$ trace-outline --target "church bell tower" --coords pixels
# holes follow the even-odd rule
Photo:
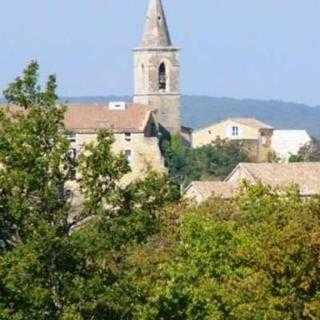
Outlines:
[[[179,49],[172,45],[163,7],[161,0],[150,0],[142,41],[139,47],[134,50],[134,81],[135,85],[134,102],[148,105],[156,109],[158,121],[161,127],[172,134],[179,133],[181,129],[181,109],[180,76]]]

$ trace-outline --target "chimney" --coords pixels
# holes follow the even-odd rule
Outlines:
[[[126,110],[127,105],[126,102],[110,102],[109,105],[109,109],[111,110],[115,110],[122,111]]]

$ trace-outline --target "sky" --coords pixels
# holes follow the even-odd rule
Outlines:
[[[182,93],[222,97],[272,99],[304,103],[312,105],[320,105],[320,0],[163,0],[173,41],[176,46],[181,48],[182,86]],[[0,87],[1,91],[16,77],[31,59],[37,59],[40,63],[42,80],[54,72],[58,78],[60,96],[132,95],[133,91],[133,68],[132,49],[138,45],[141,38],[148,0],[2,0],[0,18]]]

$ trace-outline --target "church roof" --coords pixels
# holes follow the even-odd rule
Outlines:
[[[172,45],[167,23],[166,18],[161,0],[150,0],[147,16],[145,24],[141,47],[147,48],[170,47]]]
[[[65,125],[68,130],[80,133],[93,133],[100,129],[109,129],[116,133],[122,133],[126,132],[131,133],[143,133],[150,119],[153,109],[147,106],[139,104],[128,104],[124,110],[111,110],[108,105],[97,104],[79,105],[71,105],[68,106],[65,118]]]

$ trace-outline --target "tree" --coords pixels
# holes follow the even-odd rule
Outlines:
[[[2,239],[7,245],[12,246],[27,239],[30,233],[28,225],[34,227],[41,221],[57,226],[61,234],[67,234],[69,230],[67,219],[68,204],[64,191],[64,185],[69,178],[73,163],[68,154],[69,144],[63,123],[65,108],[57,105],[56,86],[55,76],[50,76],[45,89],[43,92],[38,84],[38,66],[37,62],[32,62],[25,70],[22,77],[17,78],[4,93],[7,100],[11,105],[7,108],[3,108],[0,112],[0,162],[2,167],[0,172],[1,190],[2,230],[7,235]]]
[[[114,140],[112,133],[108,131],[102,130],[97,134],[97,141],[85,146],[85,150],[80,156],[79,162],[80,179],[80,186],[85,199],[84,209],[87,215],[94,214],[96,215],[102,212],[106,212],[106,207],[111,206],[116,204],[118,194],[120,189],[119,182],[124,175],[130,172],[130,167],[123,154],[117,155],[113,154],[112,147]]]
[[[320,310],[320,275],[319,271],[320,245],[319,241],[320,223],[319,217],[320,197],[307,200],[301,199],[297,190],[292,188],[284,194],[261,185],[256,186],[246,186],[236,199],[227,202],[220,199],[214,199],[197,208],[176,208],[176,213],[180,218],[181,223],[174,228],[170,227],[170,232],[164,230],[158,240],[148,244],[133,256],[132,266],[136,269],[133,278],[147,296],[136,300],[136,319],[184,319],[188,320],[203,319],[245,320],[254,319],[307,319],[312,320],[318,318]],[[168,241],[161,240],[164,236]]]
[[[194,149],[187,148],[183,143],[182,139],[178,136],[173,136],[165,151],[166,164],[169,169],[170,175],[175,182],[185,187],[193,180],[222,180],[241,162],[248,162],[249,158],[247,153],[240,143],[233,141],[218,139],[210,145],[208,145]]]
[[[65,185],[75,164],[69,155],[69,143],[63,122],[65,109],[57,103],[55,76],[50,76],[44,91],[39,84],[39,65],[33,61],[24,71],[22,76],[12,83],[4,93],[9,105],[0,111],[0,156],[1,168],[0,172],[1,190],[0,196],[1,218],[0,231],[3,252],[0,257],[0,286],[5,293],[1,298],[1,319],[54,319],[63,313],[65,288],[71,281],[70,275],[78,272],[83,262],[76,253],[69,240],[69,233],[72,225],[69,221],[69,206],[65,191]]]
[[[133,285],[124,276],[127,271],[127,258],[131,249],[146,242],[159,230],[159,219],[161,208],[177,199],[176,187],[164,176],[151,173],[147,178],[127,186],[122,186],[121,179],[130,169],[124,156],[112,154],[113,137],[111,133],[104,131],[99,132],[96,142],[87,146],[79,160],[80,184],[85,199],[85,203],[81,218],[89,217],[74,229],[74,224],[70,218],[70,207],[67,196],[65,183],[71,178],[78,162],[69,157],[69,144],[63,123],[65,108],[59,106],[57,99],[55,77],[50,76],[45,90],[39,86],[38,63],[32,62],[20,77],[4,92],[11,106],[0,111],[0,183],[0,318],[5,320],[38,319],[52,320],[105,319],[132,319],[132,310],[131,297],[137,294]]]

